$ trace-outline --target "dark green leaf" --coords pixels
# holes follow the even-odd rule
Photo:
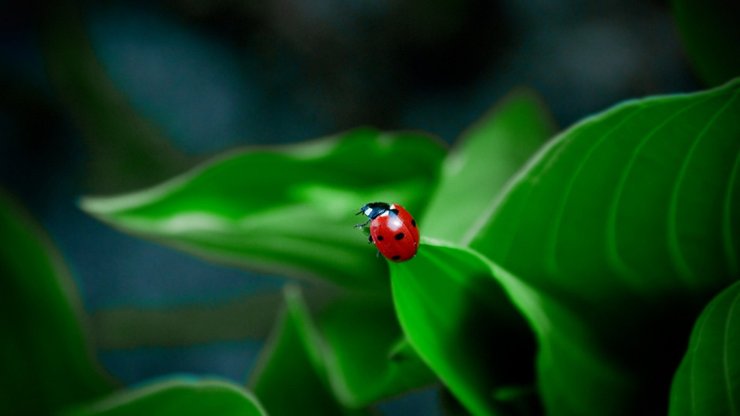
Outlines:
[[[151,185],[183,171],[194,162],[173,147],[153,123],[138,114],[123,94],[112,82],[96,57],[85,30],[86,26],[76,1],[60,1],[49,4],[42,32],[42,51],[51,81],[74,121],[82,132],[90,154],[90,165],[86,178],[97,192],[120,192]]]
[[[331,383],[341,401],[350,407],[360,407],[369,405],[381,399],[432,383],[436,378],[422,362],[414,350],[405,342],[390,300],[386,297],[346,296],[330,304],[321,314],[318,320],[319,328],[328,348],[325,358]]]
[[[63,416],[138,416],[142,415],[163,416],[213,415],[226,416],[265,416],[266,414],[257,401],[251,394],[240,387],[228,382],[213,380],[201,380],[191,381],[179,378],[158,382],[138,388],[122,391],[87,405],[80,406],[64,413]]]
[[[339,403],[330,386],[321,349],[323,345],[310,319],[308,311],[301,298],[298,289],[290,287],[286,291],[286,308],[270,341],[266,346],[250,383],[253,390],[271,416],[291,416],[299,414],[344,415],[352,413]]]
[[[420,246],[418,254],[413,260],[391,265],[393,296],[400,322],[409,342],[419,353],[422,358],[464,406],[474,415],[491,415],[508,414],[521,406],[520,397],[510,401],[512,395],[498,394],[512,389],[531,392],[522,402],[531,402],[533,393],[535,344],[534,337],[525,320],[510,300],[509,295],[493,277],[495,267],[471,250],[425,242]],[[522,300],[526,298],[518,290],[506,288],[517,293],[517,297]]]
[[[351,226],[363,219],[354,216],[360,206],[372,200],[400,201],[413,212],[421,212],[444,155],[444,148],[426,136],[410,133],[388,134],[362,128],[335,137],[297,145],[278,148],[256,148],[226,155],[162,185],[140,192],[112,198],[92,198],[84,200],[82,206],[86,211],[124,230],[156,240],[220,262],[291,276],[317,276],[345,286],[387,288],[387,270],[384,262],[373,255],[374,250],[362,233]]]
[[[553,125],[541,102],[529,91],[521,90],[512,94],[463,134],[444,162],[441,181],[421,222],[424,235],[457,243],[467,238],[469,233],[474,232],[477,222],[485,210],[492,204],[504,185],[544,143],[554,132]]]
[[[687,53],[696,71],[702,80],[709,86],[716,86],[726,82],[740,74],[740,27],[737,23],[740,12],[740,3],[732,1],[720,0],[703,1],[699,0],[673,0],[673,12]]]
[[[552,329],[538,332],[543,348],[539,361],[540,384],[549,411],[555,415],[594,411],[604,414],[631,414],[637,412],[665,413],[665,403],[660,400],[670,381],[668,375],[682,353],[676,346],[686,336],[697,307],[739,276],[740,238],[740,123],[736,122],[740,108],[740,79],[720,88],[700,93],[661,97],[629,102],[579,123],[555,139],[509,185],[470,245],[543,294],[542,308],[550,317]],[[547,344],[561,349],[548,355]]]
[[[0,366],[2,373],[0,380],[0,414],[46,414],[76,401],[93,398],[112,390],[112,382],[103,375],[92,356],[81,322],[82,316],[73,283],[60,257],[39,227],[4,194],[0,192],[0,311]]]
[[[740,414],[740,281],[726,289],[711,301],[699,318],[693,330],[688,350],[675,375],[671,392],[670,409],[670,416],[711,416],[736,415]]]

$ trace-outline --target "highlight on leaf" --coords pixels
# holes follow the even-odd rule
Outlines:
[[[435,182],[445,150],[438,142],[425,135],[416,133],[383,133],[370,129],[357,129],[332,137],[297,145],[269,148],[256,148],[230,153],[160,185],[143,191],[112,197],[87,197],[80,203],[84,210],[119,229],[172,246],[217,262],[290,277],[311,277],[350,287],[378,290],[387,287],[386,265],[368,253],[366,241],[358,237],[352,228],[354,211],[368,201],[385,199],[402,201],[415,212],[422,212],[431,188]],[[394,165],[394,169],[373,169],[373,167]],[[394,164],[399,159],[405,163]]]

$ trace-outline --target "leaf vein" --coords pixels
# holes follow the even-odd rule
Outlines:
[[[677,218],[678,208],[678,202],[681,186],[687,175],[689,164],[698,147],[700,142],[707,136],[707,133],[716,122],[719,117],[731,104],[737,96],[740,91],[738,91],[718,109],[715,112],[709,119],[693,141],[685,156],[676,179],[674,185],[669,206],[669,212],[667,217],[668,225],[668,245],[671,256],[679,274],[683,276],[686,281],[693,280],[697,280],[698,276],[692,271],[691,267],[682,252],[677,232],[678,226]]]
[[[556,212],[553,218],[553,228],[550,233],[546,250],[546,269],[555,275],[557,272],[557,261],[556,250],[558,239],[558,235],[561,230],[560,223],[566,211],[567,202],[573,189],[575,181],[580,175],[584,167],[595,152],[614,132],[629,121],[633,119],[635,115],[639,114],[639,110],[634,110],[613,126],[607,131],[600,135],[598,139],[594,141],[580,161],[571,175],[567,183]]]
[[[607,230],[606,235],[609,257],[615,270],[626,280],[639,281],[640,274],[626,263],[621,257],[617,245],[617,214],[619,206],[626,188],[627,179],[637,162],[642,150],[647,144],[657,133],[662,128],[685,112],[698,105],[703,103],[713,97],[710,96],[695,102],[691,102],[683,108],[673,113],[667,117],[642,138],[638,144],[634,149],[618,181],[614,194],[607,218]]]

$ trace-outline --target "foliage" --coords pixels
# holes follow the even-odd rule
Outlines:
[[[216,413],[237,416],[256,416],[265,414],[256,400],[238,386],[226,382],[203,380],[190,381],[177,377],[134,390],[116,392],[117,384],[103,373],[88,347],[87,336],[74,288],[63,263],[48,239],[20,208],[5,195],[0,192],[0,223],[2,227],[0,257],[2,292],[2,334],[0,358],[4,372],[0,392],[0,413],[10,415],[62,414],[68,416],[123,415],[155,414],[162,415],[179,415]]]
[[[161,185],[147,190],[116,197],[83,199],[82,208],[115,226],[221,262],[298,277],[319,277],[348,287],[387,288],[386,266],[363,251],[367,242],[346,229],[358,207],[367,201],[388,198],[405,201],[409,208],[420,211],[424,205],[424,195],[434,182],[444,151],[442,145],[426,136],[415,133],[390,134],[368,129],[357,129],[336,136],[297,145],[274,148],[261,147],[228,154]],[[367,167],[394,166],[388,169]]]
[[[373,331],[393,330],[393,318],[381,325],[371,319],[392,310],[369,281],[385,281],[384,261],[376,259],[363,237],[350,228],[352,211],[364,201],[380,199],[405,201],[431,230],[415,260],[390,267],[394,306],[409,345],[469,411],[479,415],[538,411],[537,396],[552,414],[585,414],[596,408],[602,415],[665,411],[666,393],[693,318],[701,305],[737,278],[738,239],[738,161],[740,132],[737,123],[739,80],[711,91],[631,101],[587,119],[555,137],[531,157],[520,171],[502,166],[497,159],[525,161],[508,155],[533,151],[551,129],[537,102],[526,94],[513,95],[452,150],[445,163],[437,190],[431,191],[435,163],[441,163],[439,146],[424,137],[389,135],[363,129],[294,148],[247,150],[215,161],[159,187],[119,197],[86,199],[83,208],[117,227],[196,252],[221,254],[247,267],[261,266],[282,273],[287,265],[339,284],[368,291],[371,302],[336,300],[318,326],[294,298],[255,387],[260,397],[282,396],[293,371],[303,368],[317,381],[310,383],[340,413],[426,382],[408,367],[399,367],[384,375],[395,363],[383,354],[393,343],[395,336],[372,336]],[[388,166],[403,154],[404,168],[387,174],[355,166]],[[408,372],[406,382],[398,385],[398,371]],[[270,186],[261,186],[261,178],[276,178]],[[274,414],[289,414],[296,409],[282,409]]]
[[[716,415],[738,413],[740,386],[738,298],[740,291],[740,86],[733,47],[712,49],[705,47],[727,37],[725,14],[692,12],[696,6],[691,0],[675,0],[676,17],[699,73],[713,89],[625,101],[557,133],[545,108],[533,92],[516,90],[462,135],[450,150],[426,133],[356,129],[301,144],[236,149],[176,175],[194,162],[174,149],[108,85],[89,50],[70,43],[85,43],[70,9],[49,14],[46,33],[69,32],[71,36],[42,38],[51,77],[94,149],[103,155],[141,133],[114,161],[110,177],[95,174],[100,189],[132,188],[170,178],[150,187],[112,196],[87,196],[80,201],[81,210],[116,229],[222,264],[299,279],[284,288],[280,315],[246,386],[179,374],[124,389],[100,369],[69,271],[45,234],[13,200],[0,193],[0,307],[2,314],[0,413],[77,416],[155,414],[293,415],[298,414],[372,415],[383,401],[433,385],[452,403],[447,411],[483,415],[622,415],[627,414]],[[418,255],[408,262],[392,263],[376,255],[366,236],[353,228],[357,208],[370,201],[400,202],[417,217],[422,237]],[[119,345],[135,345],[127,331],[111,328]],[[106,171],[106,161],[95,155],[93,172]],[[77,51],[76,60],[64,59],[65,50]],[[113,125],[111,143],[101,139]],[[309,293],[319,293],[319,302],[309,302]]]

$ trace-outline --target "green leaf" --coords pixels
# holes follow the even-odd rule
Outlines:
[[[183,171],[193,164],[193,160],[177,150],[153,123],[140,115],[130,104],[128,99],[111,81],[95,54],[85,29],[86,25],[79,6],[75,2],[63,1],[47,6],[41,33],[41,46],[50,81],[75,124],[81,131],[90,154],[87,179],[95,191],[108,193],[127,191],[156,183]]]
[[[270,345],[266,348],[261,361],[263,366],[252,379],[255,390],[272,414],[296,414],[308,409],[319,409],[329,405],[327,412],[342,414],[368,406],[380,400],[433,382],[436,378],[421,361],[413,349],[404,345],[400,328],[388,299],[377,295],[345,294],[323,308],[315,323],[303,302],[301,293],[294,287],[286,291],[286,312]],[[296,379],[296,371],[308,378],[316,391],[304,393],[305,387],[300,387],[289,380],[299,381],[301,386],[307,382]],[[294,389],[300,389],[298,395],[304,399],[289,403],[279,399]]]
[[[673,13],[687,53],[699,77],[709,86],[716,86],[726,82],[740,75],[740,27],[737,23],[737,19],[740,14],[740,5],[736,2],[721,0],[702,1],[698,0],[672,0]]]
[[[524,302],[529,295],[516,287],[516,282],[508,277],[507,290],[491,276],[495,273],[498,279],[507,279],[503,271],[497,269],[485,259],[471,250],[431,241],[427,239],[420,246],[417,256],[411,261],[391,264],[393,297],[400,322],[409,342],[422,358],[463,405],[474,415],[497,415],[508,414],[533,401],[531,395],[534,378],[535,339],[524,318],[510,299],[509,290]],[[506,393],[515,390],[531,392],[526,398]]]
[[[73,283],[60,257],[45,234],[8,196],[0,192],[0,296],[0,366],[3,370],[0,380],[0,414],[47,414],[63,406],[80,400],[93,398],[112,390],[112,383],[102,372],[93,358],[82,323],[82,315]]]
[[[527,90],[517,90],[509,96],[463,134],[444,161],[441,180],[422,222],[424,235],[457,243],[464,240],[475,229],[478,219],[491,204],[504,185],[545,142],[555,132],[552,122],[543,105],[533,93]]]
[[[272,148],[256,148],[228,154],[161,185],[144,191],[112,198],[88,198],[82,201],[83,209],[116,227],[220,262],[282,275],[320,277],[345,286],[371,288],[387,288],[387,269],[384,262],[373,255],[374,249],[363,235],[352,227],[359,219],[353,215],[367,201],[382,200],[403,202],[412,212],[421,212],[445,152],[440,144],[423,135],[411,133],[388,134],[368,129],[358,129],[333,137],[297,145]]]
[[[541,293],[546,300],[544,310],[552,316],[552,329],[537,331],[541,343],[560,341],[568,334],[573,364],[566,368],[563,358],[554,354],[545,360],[543,351],[538,368],[547,410],[555,415],[599,411],[603,414],[631,414],[637,411],[665,412],[665,403],[658,400],[670,381],[667,376],[682,352],[675,347],[686,334],[697,307],[739,276],[740,241],[740,127],[736,116],[740,111],[740,79],[719,88],[701,93],[667,96],[628,102],[579,123],[550,142],[516,178],[493,207],[470,245]]]
[[[700,316],[693,329],[688,350],[675,375],[671,391],[670,408],[670,416],[683,416],[736,415],[740,414],[740,281],[723,291],[709,303]]]
[[[213,380],[186,380],[179,377],[169,380],[156,382],[145,386],[119,392],[98,401],[78,407],[63,413],[63,416],[134,416],[145,415],[168,416],[208,415],[231,416],[265,416],[266,414],[258,402],[251,394],[240,387],[228,382]]]
[[[390,301],[386,296],[381,297],[356,295],[347,295],[330,304],[318,317],[318,327],[327,347],[324,355],[330,381],[337,396],[346,405],[352,407],[363,407],[388,397],[432,383],[436,378],[419,358],[414,349],[406,343]]]
[[[321,349],[322,345],[297,288],[289,287],[286,290],[286,308],[271,339],[266,346],[249,384],[268,412],[272,416],[290,416],[300,414],[345,415],[352,413],[339,403],[330,386]]]

